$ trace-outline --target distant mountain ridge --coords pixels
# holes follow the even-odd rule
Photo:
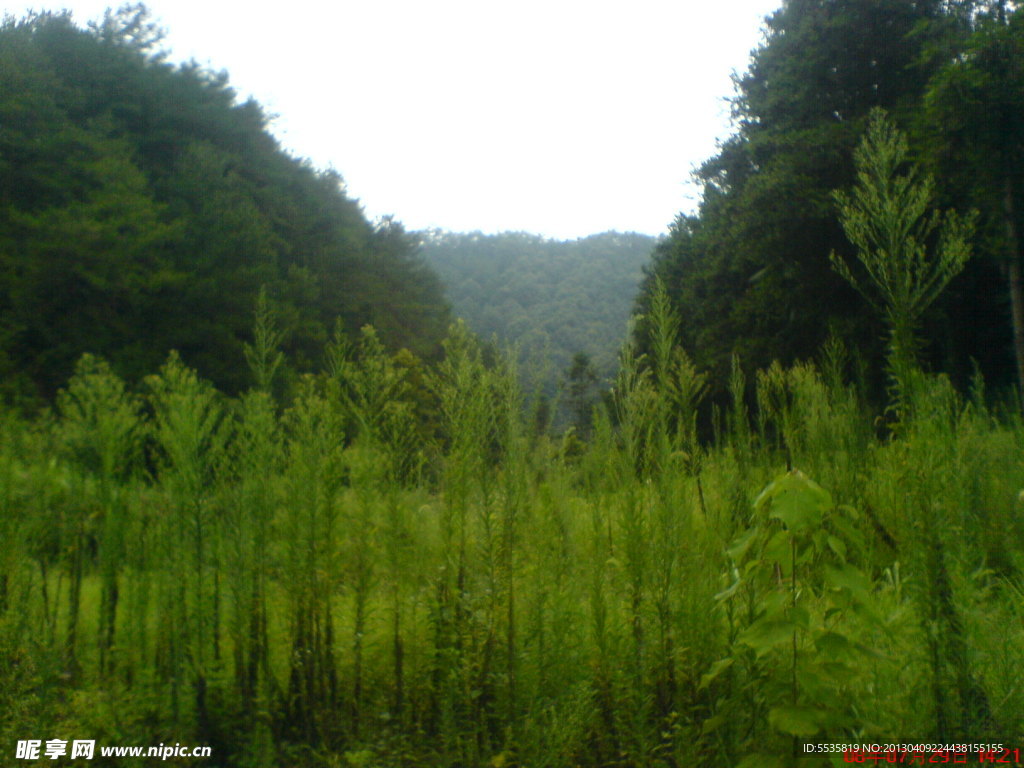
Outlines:
[[[501,344],[518,345],[526,384],[540,384],[551,395],[576,352],[588,353],[600,378],[609,378],[615,370],[618,351],[627,334],[627,326],[644,268],[658,239],[648,234],[609,232],[563,242],[521,232],[493,234],[449,232],[432,230],[417,232],[421,256],[440,276],[455,315],[463,318],[474,332],[486,339],[496,336]]]

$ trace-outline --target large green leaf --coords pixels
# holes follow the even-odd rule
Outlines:
[[[738,641],[752,648],[758,657],[762,656],[774,648],[792,641],[793,634],[796,630],[796,625],[789,621],[773,619],[760,619],[752,624],[739,635]]]
[[[698,690],[702,690],[712,683],[720,674],[733,665],[733,658],[729,657],[715,662],[707,673],[702,676]]]
[[[820,526],[825,512],[833,506],[831,495],[797,469],[777,478],[764,489],[754,504],[758,510],[767,510],[769,518],[780,520],[791,531],[802,531]]]
[[[815,645],[817,649],[826,659],[851,662],[856,660],[858,656],[856,646],[843,634],[831,630],[822,634],[815,639]]]
[[[778,730],[791,735],[806,737],[812,736],[818,732],[821,728],[818,709],[810,707],[793,705],[784,705],[770,709],[769,715],[769,723]]]
[[[725,553],[734,561],[738,563],[742,561],[755,540],[758,533],[758,528],[751,528],[737,536]]]
[[[854,566],[848,563],[843,563],[837,567],[825,566],[825,581],[831,587],[845,591],[858,601],[865,604],[870,603],[870,581],[864,573]]]

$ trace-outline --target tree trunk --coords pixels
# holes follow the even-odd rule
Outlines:
[[[68,620],[66,640],[66,660],[68,672],[77,675],[78,669],[76,650],[84,566],[84,557],[85,537],[83,521],[79,520],[78,529],[75,539],[71,565],[71,581],[68,598]]]
[[[119,592],[117,576],[116,572],[112,572],[112,566],[108,565],[104,577],[101,598],[99,641],[99,668],[101,677],[109,674],[112,668],[111,656],[113,651],[116,628],[116,620]]]
[[[1010,179],[1008,175],[1004,180],[1004,196],[1003,203],[1008,245],[1006,268],[1011,305],[1014,349],[1016,359],[1018,392],[1019,397],[1024,398],[1024,277],[1022,277],[1020,244],[1017,229],[1013,191]]]

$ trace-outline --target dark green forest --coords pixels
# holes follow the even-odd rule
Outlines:
[[[563,244],[524,234],[407,233],[395,219],[370,223],[340,177],[282,152],[258,103],[240,103],[225,74],[169,62],[144,7],[131,5],[81,29],[65,14],[38,14],[0,24],[0,760],[19,765],[144,766],[155,758],[104,754],[112,746],[209,747],[209,757],[163,756],[167,766],[359,768],[787,768],[865,763],[1024,763],[1024,330],[1020,229],[1024,206],[1024,15],[1009,1],[787,0],[766,20],[765,37],[733,84],[734,131],[697,173],[702,200],[660,239],[611,232]],[[569,417],[553,421],[529,365],[547,350]],[[66,753],[73,740],[95,740],[92,759]]]
[[[935,179],[934,201],[937,208],[979,212],[973,258],[919,322],[925,361],[965,386],[976,365],[994,387],[1024,384],[1024,307],[1021,300],[1020,231],[1022,220],[1024,113],[1024,18],[1008,3],[883,0],[876,2],[790,0],[766,21],[766,42],[753,54],[749,68],[735,78],[732,102],[735,131],[696,174],[704,189],[697,213],[679,216],[656,254],[638,305],[646,308],[656,277],[663,279],[681,319],[681,340],[721,394],[734,353],[754,368],[814,358],[831,333],[855,343],[879,381],[885,347],[884,324],[830,264],[828,253],[853,254],[837,216],[832,192],[854,184],[853,151],[862,137],[871,108],[884,108],[909,136],[908,160]]]
[[[495,337],[502,346],[518,345],[525,386],[540,386],[547,396],[555,395],[560,376],[564,377],[577,353],[586,353],[599,380],[610,380],[618,366],[618,352],[627,335],[627,326],[644,267],[649,261],[656,238],[635,233],[609,232],[569,241],[557,241],[526,233],[460,234],[436,231],[420,233],[420,254],[440,276],[455,314],[465,319],[471,329],[485,340]]]
[[[289,369],[299,371],[319,370],[323,347],[339,318],[352,333],[371,322],[389,346],[436,359],[449,318],[439,281],[417,256],[413,242],[396,222],[369,223],[335,172],[322,172],[284,153],[267,130],[268,118],[256,102],[239,103],[225,76],[189,64],[173,66],[161,55],[159,31],[141,8],[129,7],[86,30],[75,28],[68,15],[50,14],[4,22],[0,35],[0,364],[5,395],[31,400],[52,398],[84,352],[102,355],[118,374],[134,381],[157,369],[172,348],[227,394],[238,393],[248,382],[242,345],[250,341],[253,308],[262,289],[280,317]]]

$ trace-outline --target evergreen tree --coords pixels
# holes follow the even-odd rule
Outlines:
[[[857,339],[876,360],[882,356],[882,329],[829,266],[829,252],[850,253],[831,200],[832,189],[850,186],[855,172],[850,159],[871,107],[885,106],[898,120],[918,109],[930,71],[924,54],[939,33],[937,22],[943,18],[942,3],[904,0],[790,0],[766,21],[766,42],[754,52],[747,72],[737,78],[733,104],[736,132],[696,174],[704,189],[697,216],[677,219],[668,239],[658,247],[639,299],[639,309],[646,315],[656,278],[663,279],[681,319],[680,335],[698,367],[709,371],[721,394],[735,353],[748,365],[766,366],[774,359],[788,361],[812,356],[832,330]],[[638,328],[642,350],[649,344],[643,324]]]
[[[830,256],[835,269],[864,296],[875,311],[884,317],[889,331],[889,367],[901,405],[909,399],[910,378],[917,364],[917,334],[922,316],[950,282],[964,267],[971,254],[970,242],[974,216],[961,218],[950,212],[944,217],[928,211],[934,194],[934,181],[929,176],[919,180],[913,171],[903,175],[898,172],[907,155],[907,143],[881,110],[873,111],[867,132],[855,155],[858,183],[852,193],[837,191],[835,197],[845,233],[857,250],[857,258],[862,268],[856,276],[848,263],[833,252]],[[928,248],[937,237],[937,247]]]
[[[1024,17],[1000,2],[973,17],[973,31],[960,48],[950,53],[948,61],[930,82],[925,101],[931,161],[946,180],[951,199],[977,206],[981,214],[982,246],[1002,273],[1007,289],[1009,312],[1002,301],[991,302],[1001,307],[1011,323],[1017,385],[1024,394],[1024,275],[1021,228],[1024,205]]]
[[[591,433],[593,418],[592,412],[596,402],[594,390],[598,383],[598,376],[589,356],[584,352],[577,352],[574,356],[571,364],[565,375],[564,387],[567,395],[572,424],[581,438],[587,439]]]

